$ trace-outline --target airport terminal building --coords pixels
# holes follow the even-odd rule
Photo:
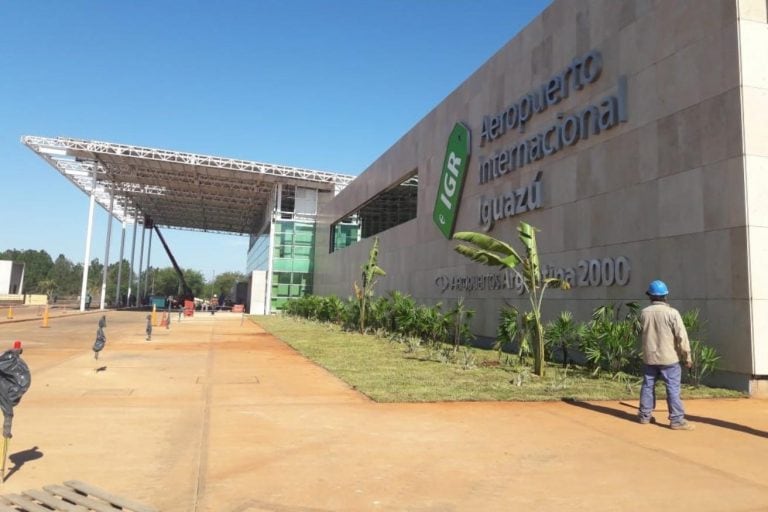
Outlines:
[[[706,324],[705,340],[721,353],[719,384],[768,394],[768,265],[768,112],[768,3],[764,0],[556,0],[358,177],[284,166],[118,144],[62,138],[24,137],[25,143],[91,198],[91,208],[96,201],[117,220],[134,227],[130,261],[133,268],[137,226],[141,224],[141,256],[145,231],[154,225],[251,236],[246,267],[250,280],[248,307],[253,314],[279,310],[288,299],[306,294],[350,296],[375,237],[380,239],[379,265],[388,273],[377,284],[378,295],[397,289],[426,304],[453,305],[460,297],[475,312],[472,329],[478,336],[495,337],[500,311],[507,302],[526,307],[521,284],[509,274],[471,262],[455,252],[454,231],[479,231],[515,244],[520,220],[538,228],[538,245],[546,275],[567,278],[573,289],[547,291],[545,320],[567,309],[584,321],[597,306],[643,300],[648,282],[662,278],[670,287],[670,302],[680,310],[699,309]],[[471,35],[451,32],[451,45]],[[489,30],[495,30],[493,13],[489,13]]]
[[[473,329],[477,335],[494,336],[504,301],[524,303],[519,283],[492,268],[473,263],[454,252],[454,231],[481,231],[517,245],[517,224],[522,220],[537,227],[539,250],[548,275],[566,277],[574,288],[550,291],[544,305],[548,319],[567,309],[580,319],[588,319],[594,307],[618,302],[645,301],[644,291],[651,280],[663,279],[670,288],[670,302],[681,310],[699,308],[706,323],[706,340],[722,354],[720,383],[757,392],[768,391],[768,199],[768,24],[766,0],[681,0],[677,1],[556,0],[347,187],[318,211],[314,265],[314,293],[349,296],[376,235],[380,241],[379,265],[388,273],[377,284],[377,294],[398,289],[424,303],[450,304],[461,296],[475,313]],[[356,225],[355,236],[349,237],[349,225]]]

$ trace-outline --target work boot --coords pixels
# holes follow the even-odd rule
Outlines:
[[[687,421],[687,420],[684,419],[680,421],[673,423],[670,424],[670,428],[673,430],[685,430],[689,431],[695,429],[695,426]]]

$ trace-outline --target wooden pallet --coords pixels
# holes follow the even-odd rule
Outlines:
[[[43,487],[43,490],[33,489],[17,494],[0,495],[0,512],[116,512],[120,511],[129,512],[158,512],[156,509],[129,499],[117,496],[95,486],[76,480],[69,480],[62,485],[51,485]]]

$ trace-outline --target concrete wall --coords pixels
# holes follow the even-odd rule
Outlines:
[[[315,293],[348,296],[371,247],[370,239],[329,255],[329,225],[416,168],[419,176],[418,218],[380,234],[380,266],[388,272],[376,291],[401,290],[426,303],[453,303],[461,294],[476,313],[473,328],[478,335],[493,336],[503,301],[520,301],[514,290],[444,290],[436,285],[443,276],[482,275],[493,270],[473,264],[452,251],[457,244],[444,238],[431,220],[449,134],[456,122],[464,122],[472,131],[472,153],[455,231],[480,231],[479,210],[480,200],[529,184],[541,170],[542,208],[496,222],[489,234],[517,244],[516,226],[521,219],[539,228],[538,240],[543,262],[561,268],[577,268],[579,260],[626,257],[632,267],[629,282],[623,286],[583,286],[549,293],[545,308],[548,318],[565,309],[586,320],[594,307],[607,303],[645,300],[643,293],[649,281],[662,278],[670,286],[670,303],[682,310],[698,307],[707,323],[707,340],[722,353],[723,378],[743,388],[753,374],[768,375],[768,270],[757,269],[768,253],[768,182],[767,124],[759,122],[768,114],[768,90],[765,63],[765,1],[709,0],[646,1],[626,0],[560,0],[553,3],[326,206],[320,210],[316,249]],[[614,94],[623,75],[627,84],[627,121],[483,185],[479,179],[479,161],[549,127],[561,112],[565,117]],[[480,147],[480,133],[484,116],[499,113],[592,49],[602,55],[602,73],[597,80],[531,119],[524,133],[512,132]]]
[[[23,292],[24,263],[9,261],[11,260],[0,260],[0,294],[22,294]]]
[[[0,294],[9,294],[11,274],[13,262],[11,261],[0,261]]]
[[[746,210],[748,229],[750,290],[753,346],[753,363],[752,374],[768,376],[768,271],[765,264],[768,253],[768,125],[765,120],[768,113],[768,69],[765,50],[768,46],[768,2],[760,0],[740,0],[738,4],[739,10],[739,33],[741,77],[741,90],[743,121],[743,163],[745,176]],[[768,393],[768,380],[753,381],[753,392]]]
[[[268,313],[267,306],[267,271],[263,270],[255,270],[251,272],[251,277],[249,283],[249,305],[248,313],[251,314],[262,315]]]

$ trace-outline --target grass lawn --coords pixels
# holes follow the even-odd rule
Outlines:
[[[603,378],[594,378],[585,370],[573,367],[565,370],[558,365],[549,364],[544,378],[537,377],[524,368],[499,363],[496,351],[469,348],[460,350],[454,363],[441,362],[425,348],[412,349],[405,345],[372,335],[363,335],[343,331],[337,326],[301,320],[279,315],[250,317],[258,324],[305,356],[377,402],[485,401],[598,400],[638,399],[639,393],[639,378],[629,383]],[[683,386],[683,399],[726,397],[731,398],[746,396],[741,392],[717,388]],[[662,383],[657,388],[659,400],[664,396]]]

